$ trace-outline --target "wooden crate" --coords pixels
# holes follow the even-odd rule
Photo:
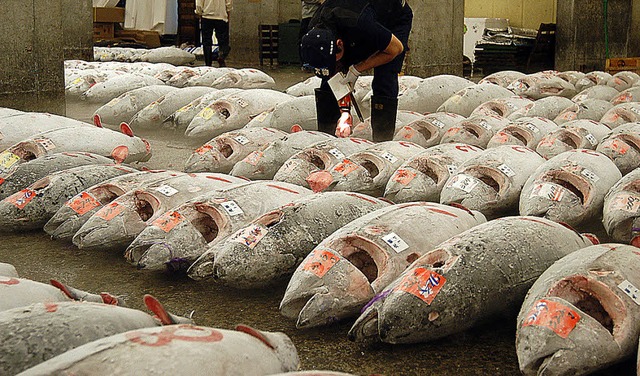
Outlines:
[[[93,27],[93,40],[111,39],[115,38],[114,37],[114,23],[106,22],[107,23],[99,22],[94,22]]]
[[[621,71],[629,71],[634,72],[640,74],[640,57],[632,57],[630,58],[611,58],[606,60],[605,71],[609,73],[614,74]]]
[[[152,48],[160,47],[161,45],[159,32],[155,31],[139,30],[127,29],[125,30],[119,30],[115,33],[115,37],[121,40],[126,41],[130,41],[146,45],[147,47]]]

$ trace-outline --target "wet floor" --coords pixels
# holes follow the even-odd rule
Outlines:
[[[519,375],[515,347],[515,318],[502,317],[470,331],[428,344],[398,346],[384,345],[362,346],[348,341],[346,335],[353,321],[348,321],[334,326],[308,330],[296,330],[295,323],[279,315],[278,306],[287,285],[261,290],[236,290],[217,285],[212,281],[194,281],[184,277],[139,271],[125,261],[120,253],[83,251],[68,243],[51,240],[43,231],[29,233],[2,235],[0,246],[0,262],[13,263],[22,277],[45,282],[51,279],[56,279],[80,289],[95,292],[107,291],[125,297],[129,306],[147,311],[142,302],[144,294],[154,294],[172,314],[189,315],[192,311],[194,321],[200,325],[229,329],[240,323],[263,330],[283,332],[290,336],[298,351],[302,369],[325,369],[363,375],[376,374],[397,375]],[[164,132],[147,131],[138,135],[150,141],[154,155],[150,161],[133,167],[180,169],[192,150],[204,143],[189,141],[180,135]],[[295,68],[265,70],[275,78],[280,90],[307,77]],[[67,116],[88,121],[97,106],[74,103],[67,103]],[[634,375],[634,360],[601,373],[601,375]],[[590,231],[602,234],[601,226],[595,223]]]

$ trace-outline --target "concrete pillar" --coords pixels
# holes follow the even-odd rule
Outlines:
[[[462,76],[463,38],[464,28],[464,0],[422,0],[416,1],[408,0],[414,12],[413,25],[409,40],[409,46],[410,50],[405,60],[405,74],[426,77],[442,74],[449,74]]]
[[[633,1],[632,11],[631,28],[630,34],[629,53],[630,57],[640,57],[640,1]]]
[[[93,27],[92,8],[93,4],[92,0],[62,0],[63,18],[64,50],[64,60],[78,59],[88,61],[93,61]]]
[[[556,57],[555,66],[557,70],[577,70],[584,71],[603,70],[605,66],[606,56],[604,24],[604,0],[558,0],[557,26],[556,37]],[[632,0],[608,0],[608,25],[609,57],[629,57],[629,46],[631,31]]]
[[[0,106],[14,108],[27,111],[41,111],[65,115],[63,52],[64,41],[62,24],[63,12],[61,0],[2,0],[2,12],[0,12],[0,69]]]
[[[257,65],[259,61],[259,49],[258,24],[270,24],[274,25],[278,24],[279,16],[279,2],[267,0],[234,0],[233,5],[234,9],[231,15],[230,22],[230,40],[231,52],[228,59],[235,64],[240,64]]]

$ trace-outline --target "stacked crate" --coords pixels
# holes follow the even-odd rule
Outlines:
[[[110,40],[115,38],[115,25],[124,22],[125,12],[125,8],[115,7],[93,7],[93,37],[94,41],[101,40]]]

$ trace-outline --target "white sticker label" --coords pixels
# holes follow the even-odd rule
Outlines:
[[[170,197],[174,195],[179,192],[178,190],[170,186],[165,184],[156,188],[155,190],[164,195],[168,197]]]
[[[247,107],[249,104],[248,102],[241,98],[237,98],[237,102],[240,107],[243,108]]]
[[[510,102],[505,102],[505,105],[509,108],[513,110],[517,109],[516,105],[514,103]]]
[[[594,146],[598,143],[596,138],[591,134],[590,133],[585,136],[585,137],[589,142],[592,146]]]
[[[546,198],[552,201],[561,201],[563,197],[565,192],[564,188],[558,185],[547,183],[543,183],[541,184],[537,184],[530,195],[531,198],[536,196]]]
[[[238,137],[234,137],[234,140],[241,144],[241,145],[245,145],[249,143],[249,139],[243,136],[236,136]]]
[[[503,164],[497,167],[502,172],[508,177],[512,177],[516,175],[516,174],[510,167],[505,164]]]
[[[458,166],[452,165],[447,165],[447,169],[448,169],[450,175],[452,175],[456,173],[458,168],[456,167]]]
[[[587,169],[583,169],[581,172],[581,174],[593,183],[596,183],[599,179],[599,177],[593,172]]]
[[[640,293],[638,289],[632,283],[627,280],[626,280],[617,286],[626,294],[638,305],[640,305]]]
[[[485,121],[483,120],[484,121],[480,121],[479,125],[483,128],[490,131],[492,128],[492,126]]]
[[[382,238],[392,249],[398,253],[399,253],[409,248],[409,245],[404,241],[395,233],[394,234],[393,232],[388,234]]]
[[[388,161],[393,164],[394,163],[399,159],[393,155],[392,154],[388,152],[385,152],[380,156],[384,159]]]
[[[231,216],[233,216],[240,215],[244,213],[240,207],[239,207],[235,201],[231,200],[221,203],[221,204],[227,213]]]
[[[469,193],[479,184],[479,181],[473,177],[465,174],[458,174],[453,177],[450,181],[449,186],[457,188]]]
[[[528,129],[535,133],[538,133],[539,131],[538,127],[531,123],[525,123],[524,126]]]
[[[431,122],[432,124],[441,129],[445,127],[445,123],[437,119],[433,119]]]
[[[330,150],[329,149],[329,154],[330,154],[336,158],[337,159],[341,160],[345,158],[345,156],[342,152],[335,148]]]
[[[637,107],[632,107],[630,110],[636,114],[640,115],[640,109],[636,108]]]
[[[259,122],[264,122],[269,112],[267,111],[265,111],[256,117],[256,120]]]
[[[52,140],[51,140],[47,138],[43,138],[41,139],[35,139],[34,141],[42,147],[47,151],[49,151],[55,148],[56,147]]]

